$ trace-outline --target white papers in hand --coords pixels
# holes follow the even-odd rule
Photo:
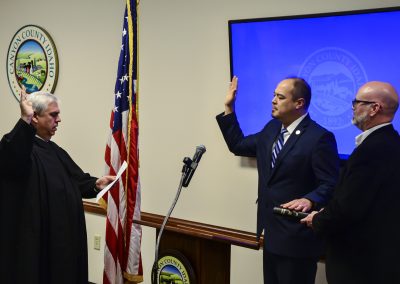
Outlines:
[[[127,164],[126,161],[124,161],[119,170],[114,181],[112,182],[99,192],[96,197],[96,202],[112,187],[120,178],[123,173],[126,169],[127,168]]]

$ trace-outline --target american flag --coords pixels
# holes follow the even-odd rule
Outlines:
[[[123,26],[121,51],[118,66],[118,72],[115,87],[114,107],[111,114],[110,125],[110,134],[105,153],[106,173],[114,176],[124,161],[128,162],[128,167],[117,183],[103,197],[100,201],[100,205],[107,209],[106,232],[106,242],[104,252],[104,263],[103,284],[139,283],[143,281],[143,275],[141,253],[141,226],[132,222],[140,218],[140,196],[138,145],[138,117],[137,60],[137,5],[136,0],[127,0]]]

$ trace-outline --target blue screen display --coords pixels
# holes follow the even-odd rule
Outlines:
[[[357,90],[368,81],[384,81],[390,83],[400,92],[399,70],[400,66],[400,11],[393,9],[385,11],[366,11],[362,13],[321,15],[234,21],[229,22],[230,33],[231,73],[239,78],[236,106],[236,112],[242,129],[245,135],[259,132],[271,118],[271,103],[276,85],[283,79],[289,76],[298,76],[304,78],[312,87],[312,99],[309,109],[310,117],[335,134],[340,154],[349,155],[354,149],[354,137],[361,132],[351,124],[352,113],[351,102],[355,97]],[[400,120],[397,114],[394,121],[394,128],[400,130]]]

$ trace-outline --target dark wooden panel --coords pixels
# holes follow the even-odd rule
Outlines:
[[[192,236],[183,235],[177,232],[165,231],[164,232],[161,238],[160,247],[160,256],[165,250],[169,250],[171,249],[176,250],[183,254],[189,261],[193,267],[197,280],[197,284],[207,284],[211,283],[226,284],[230,284],[230,267],[231,247],[229,244],[221,242],[217,242],[210,240]]]

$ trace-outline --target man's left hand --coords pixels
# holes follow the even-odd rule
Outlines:
[[[283,208],[297,211],[305,212],[309,211],[312,207],[312,202],[309,200],[305,198],[299,198],[301,199],[296,199],[284,204],[281,204],[281,208],[282,206]]]

